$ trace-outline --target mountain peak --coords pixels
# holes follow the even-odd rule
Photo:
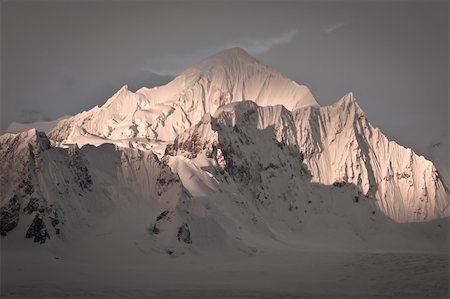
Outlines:
[[[247,63],[253,63],[260,62],[243,49],[238,47],[231,48],[226,49],[210,56],[202,60],[199,64],[224,64],[240,62]]]
[[[361,107],[359,106],[353,93],[353,92],[350,91],[345,95],[338,101],[333,105],[332,106],[337,107],[348,108],[346,109],[354,108],[355,111],[362,111]]]
[[[320,106],[307,86],[299,84],[285,77],[276,70],[261,63],[241,48],[230,48],[217,53],[204,59],[186,70],[172,81],[160,87],[139,89],[136,93],[129,91],[126,85],[119,89],[105,104],[75,116],[59,124],[50,134],[53,139],[67,143],[76,143],[80,141],[79,145],[91,142],[95,144],[116,141],[122,144],[122,140],[131,140],[136,143],[142,138],[152,141],[173,141],[177,135],[201,120],[203,115],[207,113],[213,115],[219,107],[234,102],[251,101],[260,106],[270,106],[283,105],[286,109],[291,110],[309,106]]]
[[[7,133],[0,136],[0,144],[8,144],[10,143],[14,145],[16,151],[23,151],[28,152],[30,146],[34,148],[39,151],[43,151],[49,149],[51,145],[49,140],[45,133],[39,131],[34,128],[18,133]]]
[[[241,71],[245,71],[249,66],[256,65],[269,69],[262,64],[243,49],[236,47],[234,48],[229,48],[207,57],[194,65],[183,72],[184,75],[189,74],[200,71],[200,73],[204,74],[209,72],[214,69],[223,69],[227,70],[232,74]]]
[[[140,89],[136,93],[129,91],[126,85],[121,88],[102,106],[76,116],[57,126],[51,133],[52,138],[69,143],[75,143],[79,140],[91,142],[95,144],[116,141],[122,144],[122,140],[131,140],[135,142],[144,138],[153,142],[160,141],[173,141],[177,135],[201,120],[202,116],[207,113],[213,115],[218,108],[231,102],[252,101],[260,106],[271,106],[282,105],[289,110],[310,106],[319,106],[308,87],[297,83],[287,78],[277,71],[261,63],[241,48],[230,48],[208,57],[189,68],[166,85],[158,87]],[[90,141],[93,137],[97,141]]]
[[[342,97],[338,102],[348,104],[352,104],[356,102],[356,100],[352,91],[349,92]]]
[[[185,86],[193,86],[204,79],[209,85],[208,89],[221,93],[222,99],[228,99],[215,106],[211,113],[213,114],[215,110],[219,106],[230,102],[243,101],[253,101],[259,105],[265,106],[269,106],[281,104],[290,110],[307,106],[319,106],[313,95],[307,87],[290,80],[274,69],[260,62],[249,54],[242,48],[235,47],[235,48],[226,49],[206,58],[184,71],[180,76]]]
[[[249,53],[242,48],[238,47],[233,47],[221,51],[215,54],[215,55],[219,55],[232,56],[244,58],[252,58],[254,59]]]
[[[21,133],[19,133],[20,138],[24,139],[28,143],[30,144],[34,144],[40,148],[41,150],[45,150],[50,148],[50,142],[47,136],[44,132],[38,131],[37,129],[33,128],[29,130]]]

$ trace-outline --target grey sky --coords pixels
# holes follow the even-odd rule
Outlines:
[[[149,1],[133,2],[77,1],[3,1],[1,13],[2,53],[1,127],[3,131],[11,121],[32,121],[56,118],[66,114],[73,114],[101,104],[125,83],[133,89],[161,84],[169,81],[171,76],[206,56],[228,47],[240,46],[264,63],[278,70],[295,81],[309,86],[319,103],[326,105],[333,103],[349,91],[353,91],[372,124],[381,128],[389,138],[423,153],[428,145],[448,135],[448,64],[449,31],[448,22],[448,1],[422,1],[376,2],[372,1],[346,2],[337,1],[329,2],[275,1],[271,2],[239,1],[230,2],[206,1],[165,2]]]

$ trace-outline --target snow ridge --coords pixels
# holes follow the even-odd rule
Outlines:
[[[129,91],[125,85],[103,105],[60,122],[56,128],[49,134],[50,138],[59,142],[71,144],[76,143],[80,146],[86,144],[97,144],[111,142],[122,145],[129,142],[138,147],[139,139],[145,139],[153,143],[160,141],[170,142],[180,133],[199,121],[207,113],[213,114],[217,108],[227,103],[245,100],[250,100],[262,106],[279,104],[291,109],[307,106],[319,106],[307,87],[296,83],[290,80],[254,59],[243,50],[238,48],[233,48],[209,57],[188,69],[166,85],[153,88],[142,88],[135,93]]]

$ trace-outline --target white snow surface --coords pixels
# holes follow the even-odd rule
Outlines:
[[[371,125],[351,92],[332,106],[320,107],[306,87],[293,82],[253,59],[241,49],[231,49],[208,58],[187,70],[167,85],[151,89],[144,88],[134,93],[123,87],[103,105],[63,120],[47,135],[34,129],[16,134],[8,133],[0,136],[0,206],[2,270],[2,297],[246,297],[448,297],[449,190],[433,163],[392,141]]]
[[[85,144],[114,143],[122,145],[127,142],[132,146],[149,150],[154,141],[171,141],[180,133],[198,122],[205,113],[214,113],[217,108],[227,103],[246,100],[250,100],[262,106],[268,105],[281,104],[290,109],[307,106],[319,106],[307,87],[286,78],[276,71],[262,64],[253,58],[240,48],[233,48],[214,55],[192,66],[166,85],[152,88],[141,88],[136,93],[129,91],[125,85],[111,97],[103,106],[81,113],[59,123],[57,127],[51,132],[50,138],[63,143],[76,143],[80,146]],[[148,140],[144,146],[139,140],[143,138]]]

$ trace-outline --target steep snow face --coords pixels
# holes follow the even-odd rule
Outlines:
[[[215,158],[219,166],[248,189],[252,189],[252,196],[272,201],[281,197],[309,200],[309,196],[301,195],[307,193],[297,180],[303,177],[303,183],[317,183],[321,185],[340,187],[347,185],[353,186],[356,198],[368,199],[385,215],[398,222],[409,222],[424,221],[447,216],[449,204],[448,190],[432,163],[421,156],[417,156],[413,151],[388,140],[380,131],[369,124],[364,114],[350,93],[333,106],[325,107],[310,107],[296,110],[292,112],[281,106],[261,107],[252,102],[233,103],[219,108],[213,118],[206,116],[199,124],[177,137],[173,145],[168,147],[168,153],[184,155],[193,159],[202,151],[208,157]],[[259,175],[267,168],[267,164],[275,168],[272,177],[278,177],[280,185],[261,187],[264,180]],[[288,151],[281,156],[271,156],[275,152],[272,139],[275,139],[278,146]],[[280,195],[277,190],[291,190],[299,188],[296,193]],[[292,168],[295,162],[301,159],[302,164]],[[322,196],[313,192],[312,199]],[[263,143],[266,138],[269,144]]]
[[[188,69],[166,85],[149,89],[143,87],[134,94],[125,85],[101,107],[97,107],[60,122],[56,128],[49,135],[52,140],[67,144],[76,143],[80,146],[86,144],[97,144],[112,142],[122,146],[131,146],[143,149],[153,149],[162,143],[173,140],[180,133],[199,121],[207,113],[213,114],[217,108],[225,104],[238,101],[250,100],[262,106],[280,104],[291,110],[297,108],[308,106],[319,106],[307,87],[296,83],[286,78],[274,70],[260,63],[241,49],[233,48],[209,57]]]
[[[334,105],[328,107],[299,109],[293,112],[293,117],[297,127],[297,140],[300,150],[304,153],[305,161],[313,177],[312,181],[328,184],[343,182],[355,184],[361,193],[376,199],[379,207],[386,215],[400,222],[423,221],[448,215],[449,198],[448,189],[433,164],[422,156],[416,155],[411,149],[407,149],[388,139],[382,134],[380,130],[370,125],[364,113],[356,102],[353,94],[349,93]]]

